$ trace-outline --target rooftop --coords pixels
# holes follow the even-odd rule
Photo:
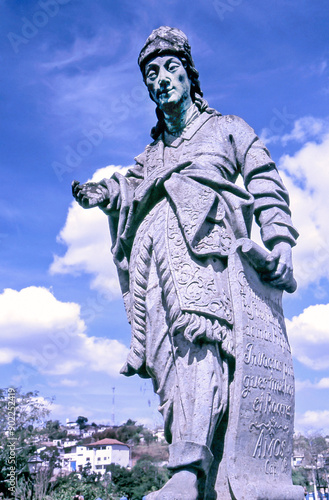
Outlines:
[[[100,446],[109,445],[121,445],[129,447],[129,445],[125,443],[123,443],[115,439],[107,438],[103,439],[102,439],[93,443],[88,444],[85,446],[90,447]]]

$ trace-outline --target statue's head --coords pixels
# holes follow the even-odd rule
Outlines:
[[[196,94],[202,96],[199,79],[199,74],[195,67],[191,54],[191,48],[185,34],[180,30],[176,28],[171,28],[166,26],[162,26],[153,31],[146,41],[139,55],[138,62],[143,75],[144,81],[146,84],[146,74],[145,70],[151,61],[166,56],[172,56],[179,59],[185,70],[188,78],[190,81],[190,90],[192,101],[195,101]]]

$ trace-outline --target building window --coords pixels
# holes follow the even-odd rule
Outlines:
[[[99,461],[102,459],[99,457],[96,459]]]

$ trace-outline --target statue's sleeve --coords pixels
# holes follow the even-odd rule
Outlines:
[[[231,129],[230,139],[235,149],[236,158],[238,167],[243,177],[245,186],[248,192],[254,196],[254,213],[256,221],[261,229],[261,236],[264,243],[267,248],[271,249],[274,243],[281,241],[287,241],[294,247],[298,234],[292,223],[289,205],[289,196],[281,178],[268,150],[255,133],[253,129],[240,118],[236,117],[231,117],[230,127]]]
[[[133,198],[136,187],[140,184],[144,177],[143,170],[143,165],[137,161],[135,166],[129,169],[124,177],[120,172],[115,172],[110,179],[104,179],[99,183],[107,188],[109,193],[109,202],[107,206],[100,208],[108,215],[114,216],[124,206],[129,206]],[[139,156],[135,159],[138,160]]]

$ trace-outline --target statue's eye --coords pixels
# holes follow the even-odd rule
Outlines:
[[[168,67],[168,71],[173,72],[180,66],[176,63],[170,63]]]
[[[151,69],[147,71],[146,77],[151,80],[154,80],[157,76],[157,72],[153,69]]]

